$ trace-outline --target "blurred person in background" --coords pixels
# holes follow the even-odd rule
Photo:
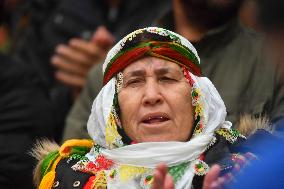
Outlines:
[[[262,0],[257,0],[259,12],[258,10],[258,20],[262,30],[266,35],[267,41],[267,50],[273,54],[276,60],[276,63],[280,65],[280,69],[283,74],[284,72],[284,11],[284,3],[283,1],[273,0],[268,1]],[[283,119],[280,119],[277,123],[275,129],[276,127],[276,133],[280,135],[280,136],[284,136],[284,123]],[[284,83],[284,78],[283,76],[279,79]]]
[[[260,27],[257,20],[257,13],[258,9],[256,0],[244,0],[243,4],[239,12],[239,16],[242,24],[249,29],[251,29],[259,32],[260,31],[261,31]]]
[[[283,158],[284,152],[284,142],[283,138],[284,124],[283,119],[279,119],[276,124],[276,133],[281,138],[261,133],[260,133],[246,144],[247,145],[253,146],[255,154],[258,156],[258,160],[250,163],[234,178],[232,182],[228,184],[223,188],[236,189],[246,189],[265,188],[276,189],[284,187],[284,174],[283,170],[284,166],[284,162]],[[284,70],[283,64],[284,58],[284,48],[283,44],[284,36],[284,2],[277,0],[256,0],[255,2],[257,9],[255,17],[258,25],[260,29],[264,34],[266,38],[266,50],[273,54],[276,61],[271,63],[276,63],[280,65],[279,69],[282,73]],[[221,184],[217,179],[211,183],[212,188],[222,188],[222,182]],[[218,177],[218,169],[215,168],[215,170],[211,170],[211,175],[216,178]],[[279,81],[284,81],[282,76]],[[215,179],[209,178],[209,182]]]
[[[26,0],[2,0],[3,8],[1,13],[2,17],[2,20],[0,28],[0,52],[5,54],[10,52],[12,43],[13,43],[13,34],[16,29],[15,27],[19,21],[19,18],[21,7],[25,4]]]
[[[35,160],[28,154],[37,139],[44,137],[51,138],[54,134],[51,128],[54,123],[53,111],[45,89],[41,85],[36,73],[28,65],[21,62],[7,54],[0,52],[0,135],[0,146],[1,150],[0,155],[0,188],[11,189],[19,188],[28,189],[33,188],[32,179],[32,172],[35,162]],[[7,18],[8,10],[5,5],[10,4],[5,1],[0,1],[0,27]],[[14,14],[10,12],[9,14]]]
[[[53,0],[49,1],[43,0],[32,0],[27,2],[26,11],[30,21],[29,25],[21,35],[17,35],[17,39],[13,48],[13,55],[28,65],[35,70],[41,79],[42,85],[47,89],[56,117],[54,128],[56,134],[54,137],[58,142],[61,138],[62,130],[64,123],[65,117],[73,101],[80,92],[85,83],[87,73],[92,66],[97,64],[105,54],[109,47],[115,42],[116,38],[121,36],[137,28],[150,25],[155,18],[160,16],[165,11],[169,9],[169,0],[163,1],[154,0],[149,3],[149,1],[115,0],[87,0],[83,1],[71,0],[63,0],[59,1]]]
[[[160,19],[158,19],[156,24],[162,27],[178,32],[192,42],[199,52],[202,62],[201,66],[204,74],[212,81],[220,93],[226,105],[228,114],[228,120],[234,123],[238,123],[240,116],[244,114],[249,114],[254,117],[258,117],[267,114],[272,122],[275,122],[283,117],[284,113],[284,97],[283,84],[280,79],[280,75],[278,65],[271,64],[272,59],[264,53],[264,49],[265,45],[260,35],[243,27],[238,17],[242,1],[236,0],[231,1],[227,0],[172,0],[173,9],[166,14]],[[93,101],[102,86],[101,64],[91,70],[85,87],[72,108],[67,118],[63,137],[64,139],[75,138],[88,138],[86,125]]]

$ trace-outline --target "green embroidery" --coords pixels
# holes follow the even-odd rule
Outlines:
[[[181,163],[181,164],[174,166],[170,167],[168,173],[169,171],[169,174],[173,177],[174,183],[175,183],[181,179],[187,169],[189,164],[187,163]]]
[[[88,151],[89,153],[90,148],[89,147],[79,146],[74,146],[76,147],[72,147],[70,155],[71,154],[76,154],[85,155]]]
[[[94,150],[98,153],[100,153],[101,146],[96,144],[95,146],[94,144]]]
[[[228,141],[231,143],[237,142],[235,141],[239,138],[238,137],[246,138],[244,136],[239,133],[240,132],[235,129],[230,129],[222,128],[216,131],[216,133],[220,135],[221,136],[222,136]]]

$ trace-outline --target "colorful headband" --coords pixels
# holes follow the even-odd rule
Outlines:
[[[136,60],[145,56],[152,56],[168,60],[176,63],[187,68],[190,72],[197,76],[201,76],[201,70],[199,66],[200,62],[199,58],[196,51],[192,45],[188,43],[186,39],[181,36],[170,31],[162,28],[149,27],[143,29],[137,30],[131,33],[124,38],[109,52],[103,67],[104,71],[104,79],[103,81],[104,85],[115,75],[120,71]]]

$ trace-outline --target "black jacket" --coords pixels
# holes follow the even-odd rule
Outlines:
[[[35,142],[39,138],[52,136],[53,116],[51,107],[48,99],[46,93],[40,85],[36,76],[28,67],[28,66],[12,59],[12,58],[0,54],[0,135],[0,184],[1,188],[21,188],[28,189],[32,188],[32,170],[35,162],[28,153]]]

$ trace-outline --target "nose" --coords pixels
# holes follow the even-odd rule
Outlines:
[[[163,102],[163,96],[162,96],[160,88],[158,83],[157,82],[152,80],[153,81],[148,81],[145,86],[144,94],[142,100],[143,105],[151,106],[159,104]]]

